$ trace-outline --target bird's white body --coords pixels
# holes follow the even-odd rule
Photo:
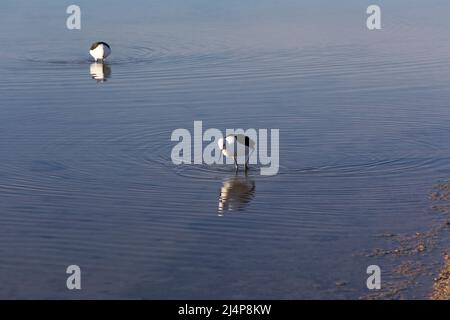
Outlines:
[[[222,138],[218,140],[218,144],[221,151],[224,156],[231,158],[233,158],[235,163],[236,169],[238,168],[238,160],[241,164],[244,161],[239,161],[240,159],[244,158],[246,169],[248,164],[249,159],[249,155],[254,151],[255,145],[254,141],[248,137],[242,134],[232,134],[225,137],[225,139]]]
[[[97,61],[106,59],[111,53],[111,50],[108,44],[101,42],[97,42],[92,45],[90,50],[89,52],[92,57]]]

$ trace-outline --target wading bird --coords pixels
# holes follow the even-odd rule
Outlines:
[[[221,151],[224,156],[235,159],[234,160],[236,171],[238,170],[238,158],[245,157],[245,170],[248,171],[248,164],[250,155],[254,151],[255,147],[255,142],[247,136],[242,134],[232,134],[225,137],[225,139],[222,138],[218,140],[218,144]]]
[[[102,61],[107,58],[110,54],[111,53],[111,49],[109,45],[107,43],[103,42],[96,42],[91,45],[89,53],[95,60],[96,61]]]

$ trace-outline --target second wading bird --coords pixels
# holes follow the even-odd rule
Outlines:
[[[224,156],[235,159],[234,160],[236,171],[238,170],[238,159],[245,157],[245,169],[247,172],[248,168],[249,159],[251,154],[255,148],[255,142],[247,136],[243,134],[231,134],[227,136],[226,135],[225,139],[222,138],[218,140],[218,144],[221,151]]]
[[[96,61],[102,61],[107,58],[110,54],[111,53],[111,49],[109,45],[107,43],[103,42],[96,42],[91,45],[89,53],[95,60]]]

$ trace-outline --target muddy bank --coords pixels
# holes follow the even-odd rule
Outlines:
[[[431,299],[438,300],[450,300],[450,251],[444,255],[444,263],[441,271],[438,277],[434,279],[435,282],[433,286],[433,290],[431,295]],[[444,183],[441,183],[435,186],[435,191],[429,196],[433,202],[438,202],[432,208],[446,215],[450,214],[450,206],[448,202],[450,199],[450,180]],[[445,224],[448,228],[450,225],[450,220],[447,220]]]
[[[444,257],[444,265],[442,270],[437,278],[435,278],[435,282],[433,287],[433,291],[430,299],[437,300],[450,300],[450,255],[446,254]]]
[[[445,241],[450,230],[450,180],[435,185],[429,195],[430,204],[430,225],[419,232],[415,232],[411,234],[396,234],[388,232],[376,236],[381,240],[381,246],[365,253],[365,257],[374,259],[374,263],[383,259],[391,266],[384,270],[384,276],[381,290],[362,296],[361,299],[421,299],[450,300],[450,249]]]

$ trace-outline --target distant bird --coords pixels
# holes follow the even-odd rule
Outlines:
[[[109,45],[107,43],[103,42],[96,42],[91,45],[89,53],[95,60],[96,61],[100,60],[102,61],[107,58],[110,54],[111,53],[111,49]]]
[[[245,169],[247,172],[250,154],[254,151],[255,146],[255,142],[247,136],[242,134],[232,134],[225,137],[225,139],[220,138],[218,142],[219,147],[223,155],[230,158],[233,158],[236,170],[238,170],[238,158],[245,157]]]

